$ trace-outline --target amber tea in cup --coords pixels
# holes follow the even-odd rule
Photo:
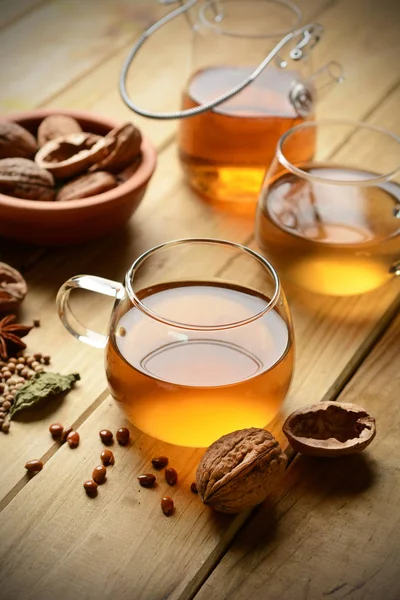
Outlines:
[[[121,96],[129,108],[144,117],[156,119],[179,119],[178,142],[180,161],[189,184],[206,199],[217,206],[232,209],[236,212],[254,213],[265,170],[273,158],[276,144],[282,134],[295,125],[314,118],[316,102],[322,91],[343,80],[343,70],[338,63],[331,61],[313,73],[311,59],[312,50],[323,34],[323,26],[317,23],[302,24],[302,14],[297,5],[288,0],[188,0],[152,25],[134,45],[123,66],[120,79]],[[132,101],[127,86],[127,75],[133,60],[145,42],[169,22],[184,14],[192,33],[191,47],[185,55],[190,56],[189,72],[185,77],[179,110],[161,112],[150,107],[142,108]],[[313,138],[309,137],[309,155],[313,153]],[[159,0],[164,4],[174,4],[173,0]]]
[[[134,425],[153,437],[179,445],[199,447],[207,446],[223,434],[246,427],[264,427],[274,418],[284,400],[291,380],[293,367],[293,337],[289,311],[275,270],[265,259],[247,248],[231,242],[215,240],[180,240],[167,243],[148,251],[135,261],[126,276],[125,285],[89,276],[81,276],[66,283],[60,291],[58,303],[62,319],[71,332],[70,319],[66,301],[70,290],[76,285],[109,294],[113,289],[117,295],[107,338],[102,340],[97,333],[74,329],[73,333],[88,343],[105,346],[106,373],[112,395]]]
[[[280,139],[274,161],[265,179],[258,206],[256,225],[257,240],[264,254],[276,264],[283,278],[313,292],[336,295],[348,295],[365,293],[386,283],[395,275],[400,275],[400,181],[399,177],[400,159],[400,137],[369,124],[331,121],[302,124],[293,128]],[[312,131],[317,142],[316,151],[312,160],[307,160],[299,151],[303,139],[307,141]],[[337,141],[332,147],[332,139]]]

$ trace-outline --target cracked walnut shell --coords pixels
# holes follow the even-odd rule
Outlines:
[[[141,132],[131,123],[126,123],[112,130],[108,133],[105,139],[115,144],[110,153],[101,161],[90,168],[90,171],[103,170],[113,173],[118,173],[133,163],[139,158],[142,139]]]
[[[254,506],[264,501],[275,485],[277,480],[286,467],[287,457],[283,452],[278,442],[271,433],[263,429],[255,428],[250,428],[232,432],[223,436],[213,443],[207,450],[200,461],[196,475],[196,483],[199,495],[203,502],[217,511],[227,513],[236,513]]]
[[[35,157],[36,163],[42,168],[48,171],[57,178],[62,179],[70,178],[83,173],[88,170],[90,166],[107,156],[115,144],[115,140],[108,139],[89,133],[81,132],[83,133],[74,133],[59,137],[46,143],[37,153]]]
[[[283,426],[283,431],[294,450],[304,454],[323,457],[332,457],[350,454],[361,451],[372,442],[376,433],[375,419],[367,413],[365,409],[355,404],[327,401],[303,407],[291,414],[286,420]]]

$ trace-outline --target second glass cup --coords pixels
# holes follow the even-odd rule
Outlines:
[[[98,347],[105,347],[105,362],[107,378],[112,395],[133,424],[151,436],[180,446],[206,447],[223,434],[246,427],[264,427],[274,418],[284,400],[291,380],[293,368],[293,334],[289,310],[277,275],[272,265],[254,251],[233,242],[209,239],[189,239],[169,242],[147,251],[135,261],[126,274],[125,285],[89,275],[74,276],[61,287],[57,300],[60,317],[67,329],[80,340]],[[69,293],[77,287],[116,297],[107,337],[92,332],[78,322],[71,311],[68,301]]]
[[[258,205],[256,224],[257,241],[263,252],[277,267],[283,278],[312,292],[334,295],[362,294],[383,285],[400,272],[400,138],[391,132],[365,123],[345,121],[322,121],[299,124],[282,136],[277,146],[275,158],[266,176]],[[308,155],[310,138],[315,140],[315,150],[311,160]]]

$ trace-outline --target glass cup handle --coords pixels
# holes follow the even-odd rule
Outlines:
[[[56,304],[59,316],[61,321],[67,330],[75,337],[81,341],[91,346],[99,348],[105,348],[107,341],[107,336],[91,330],[85,327],[75,316],[69,304],[69,296],[72,290],[77,289],[82,289],[108,296],[121,300],[125,297],[126,293],[124,286],[120,283],[97,276],[87,275],[79,275],[71,278],[62,285],[58,292],[56,300]]]

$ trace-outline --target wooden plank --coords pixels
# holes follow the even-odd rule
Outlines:
[[[181,92],[189,75],[188,55],[190,55],[191,33],[186,23],[180,18],[163,28],[147,42],[136,58],[129,72],[129,89],[132,99],[139,107],[160,112],[179,109]],[[177,126],[176,120],[157,121],[141,117],[129,109],[121,99],[118,86],[121,69],[131,47],[126,45],[116,55],[105,61],[93,71],[89,77],[84,77],[43,104],[44,107],[61,109],[66,108],[83,109],[112,117],[121,122],[125,120],[132,121],[160,148],[175,131]]]
[[[17,19],[20,18],[28,12],[34,9],[41,4],[49,0],[20,0],[17,2],[11,2],[8,0],[0,0],[0,29],[4,28]]]
[[[256,600],[331,597],[337,599],[385,598],[385,600],[397,600],[400,594],[400,476],[398,465],[400,418],[398,408],[400,374],[400,318],[399,316],[338,399],[344,402],[352,402],[363,405],[377,420],[377,438],[363,454],[333,459],[313,459],[300,455],[289,468],[274,502],[264,503],[250,524],[243,532],[196,596],[196,600],[249,599]]]
[[[0,94],[0,110],[4,113],[34,108],[78,78],[86,74],[129,41],[136,38],[146,25],[153,21],[158,4],[141,0],[137,2],[122,1],[110,3],[106,0],[88,0],[84,2],[77,0],[58,0],[40,5],[32,11],[3,30],[0,37],[0,51],[3,56],[7,56],[7,61],[3,60],[0,66],[0,79],[2,83]],[[22,39],[23,43],[15,42]]]
[[[325,27],[325,34],[313,54],[315,67],[318,69],[331,60],[337,61],[343,65],[345,73],[345,82],[341,85],[333,86],[320,100],[317,105],[317,118],[323,118],[364,120],[379,104],[383,102],[400,81],[398,69],[398,58],[400,51],[400,41],[394,23],[400,20],[400,4],[391,0],[383,0],[378,3],[374,0],[363,0],[362,4],[346,0],[341,0],[322,14],[319,20]],[[331,134],[325,140],[326,147],[333,150],[342,140]]]

